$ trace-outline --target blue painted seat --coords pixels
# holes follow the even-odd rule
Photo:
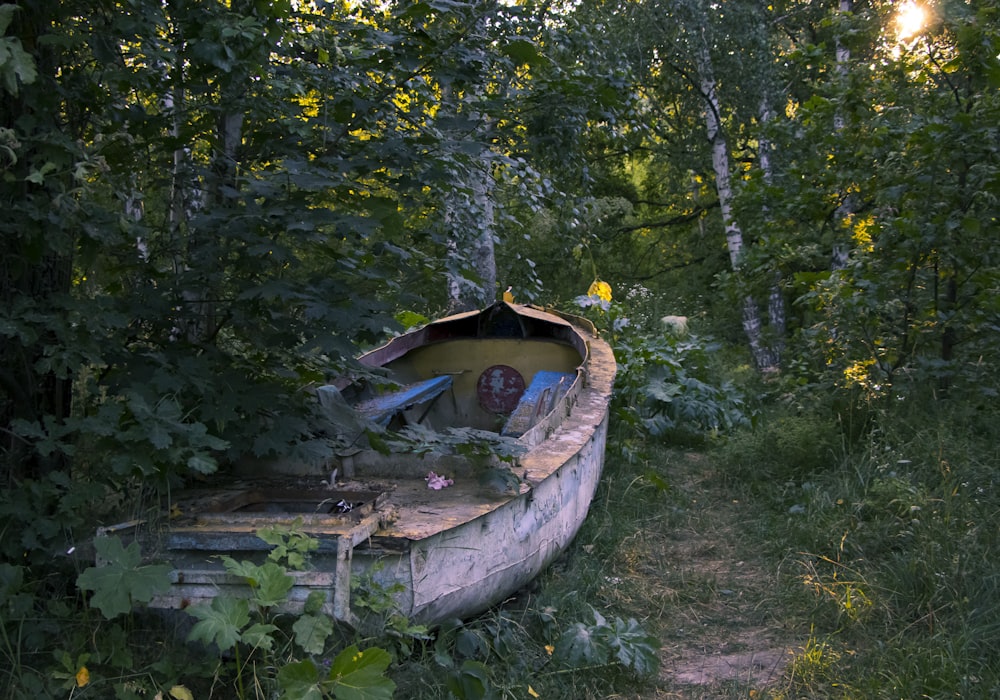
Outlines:
[[[407,385],[395,390],[375,396],[357,404],[353,408],[360,414],[379,425],[387,427],[393,417],[399,413],[420,404],[431,402],[452,386],[452,376],[445,375]]]
[[[536,373],[530,384],[525,390],[516,406],[501,431],[501,436],[520,437],[530,429],[542,417],[548,414],[558,400],[572,384],[576,374],[544,370]]]

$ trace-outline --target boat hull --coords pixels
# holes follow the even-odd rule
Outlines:
[[[572,320],[530,307],[499,304],[483,312],[457,315],[401,337],[359,359],[370,368],[389,371],[399,383],[426,382],[434,391],[409,388],[402,394],[421,404],[401,406],[393,421],[427,421],[433,428],[456,424],[500,432],[503,418],[483,396],[483,387],[498,365],[523,378],[525,386],[548,374],[567,378],[538,394],[548,397],[544,406],[533,407],[516,441],[524,451],[513,469],[517,482],[510,493],[482,484],[481,464],[409,454],[382,456],[373,450],[358,449],[342,454],[334,464],[273,463],[260,465],[211,490],[180,498],[183,519],[113,527],[100,534],[126,534],[143,541],[144,551],[173,563],[173,586],[152,604],[179,609],[223,594],[249,596],[245,583],[225,573],[218,555],[262,561],[270,547],[255,535],[260,526],[293,524],[319,541],[308,571],[296,572],[287,608],[300,609],[311,592],[321,591],[328,614],[352,624],[360,621],[350,599],[352,578],[392,591],[400,613],[416,622],[430,625],[474,615],[507,598],[537,576],[567,547],[582,526],[601,478],[608,427],[609,407],[616,367],[612,351],[583,319]],[[429,489],[426,472],[447,473],[454,483],[439,490]],[[392,396],[377,397],[382,421]],[[340,481],[330,478],[331,466],[339,471]]]
[[[375,556],[382,569],[373,577],[386,587],[403,582],[403,591],[398,598],[401,611],[417,622],[434,623],[478,613],[503,600],[535,578],[563,552],[582,526],[601,477],[608,421],[606,412],[593,426],[579,426],[576,433],[557,434],[522,461],[530,477],[533,467],[545,475],[527,491],[474,519],[421,540],[411,542],[408,551],[395,558]],[[364,562],[365,550],[355,550],[355,561]],[[553,471],[548,463],[554,458],[561,463]]]

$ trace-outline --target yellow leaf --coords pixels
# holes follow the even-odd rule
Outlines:
[[[511,291],[512,287],[508,287],[503,294],[503,301],[507,303],[514,303],[514,296]]]
[[[528,688],[528,692],[531,697],[535,698],[539,698],[540,696],[529,684]]]
[[[612,291],[609,284],[600,280],[595,280],[590,286],[588,290],[588,296],[597,296],[605,301],[611,301],[612,297]]]
[[[545,645],[545,649],[549,656],[550,656],[554,653],[555,647],[552,645]]]
[[[195,700],[193,695],[184,685],[176,685],[171,688],[169,692],[170,697],[176,700]]]
[[[81,666],[77,672],[75,676],[77,687],[83,687],[90,683],[90,676],[89,671],[86,666]]]

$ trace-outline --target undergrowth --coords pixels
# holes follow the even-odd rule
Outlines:
[[[818,402],[813,410],[773,408],[756,429],[731,438],[716,451],[730,488],[744,492],[757,506],[750,526],[784,573],[786,606],[807,639],[774,697],[891,698],[1000,697],[1000,569],[996,521],[1000,518],[1000,490],[994,416],[984,415],[982,408],[967,410],[958,402],[893,398],[894,404],[872,406],[867,430],[855,435],[846,429],[838,414]]]
[[[670,530],[673,498],[664,470],[611,457],[584,526],[565,554],[533,583],[500,606],[475,619],[443,626],[429,643],[401,663],[393,676],[397,682],[397,698],[431,700],[484,698],[590,700],[611,697],[641,697],[656,685],[660,631],[644,572],[637,572],[629,563],[629,541],[649,525],[648,535]]]

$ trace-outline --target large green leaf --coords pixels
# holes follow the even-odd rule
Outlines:
[[[134,603],[147,603],[158,593],[166,591],[170,585],[169,575],[171,566],[159,564],[142,565],[139,544],[133,541],[126,549],[118,536],[96,538],[94,543],[98,558],[103,561],[103,565],[86,569],[77,578],[78,588],[94,592],[89,605],[98,608],[107,619],[130,611]]]
[[[253,647],[268,650],[273,648],[275,639],[273,635],[279,628],[274,625],[265,623],[255,623],[241,633],[241,641]]]
[[[25,51],[20,40],[15,37],[0,37],[0,77],[7,92],[16,96],[19,91],[19,82],[25,84],[33,83],[37,77],[37,69],[33,57]],[[10,12],[0,12],[0,24],[9,20]],[[14,7],[10,5],[3,5],[3,9]]]
[[[242,638],[241,630],[249,623],[250,617],[249,602],[245,599],[217,595],[209,604],[201,604],[189,607],[185,611],[199,620],[194,626],[188,636],[188,641],[200,641],[210,644],[215,644],[222,650],[233,648]]]
[[[260,567],[257,587],[254,592],[254,601],[262,607],[272,607],[284,602],[287,598],[289,592],[294,585],[295,581],[293,577],[289,575],[283,567],[273,562],[267,562]]]
[[[310,660],[291,663],[284,666],[278,671],[277,678],[282,691],[281,700],[323,700],[324,694],[321,688],[319,672],[315,664]]]
[[[460,700],[483,700],[491,696],[491,686],[489,678],[489,668],[481,662],[472,660],[465,660],[460,668],[450,673],[447,678],[447,683],[449,691],[454,697]]]
[[[645,631],[635,619],[631,618],[626,621],[616,617],[611,624],[599,628],[599,635],[610,650],[613,658],[621,665],[634,671],[640,675],[649,675],[655,672],[659,663],[658,650],[660,646],[659,640]]]
[[[570,626],[560,637],[555,646],[554,656],[567,665],[575,667],[606,664],[609,652],[599,636],[595,634],[594,628],[583,623],[577,622]]]
[[[253,592],[253,602],[263,608],[269,608],[284,602],[287,598],[288,593],[294,585],[294,578],[281,566],[274,562],[269,561],[260,566],[248,561],[237,561],[227,556],[224,561],[225,569],[231,574],[245,579]]]
[[[326,641],[333,632],[333,626],[330,618],[324,615],[301,615],[292,626],[295,637],[295,642],[306,652],[313,655],[321,655],[324,649]]]
[[[534,65],[541,63],[544,59],[533,42],[521,39],[517,39],[509,42],[502,47],[501,51],[519,64]]]
[[[360,651],[355,644],[341,651],[334,660],[328,677],[333,683],[334,696],[339,700],[391,700],[395,687],[395,683],[383,675],[391,662],[391,656],[383,649],[376,647]]]

